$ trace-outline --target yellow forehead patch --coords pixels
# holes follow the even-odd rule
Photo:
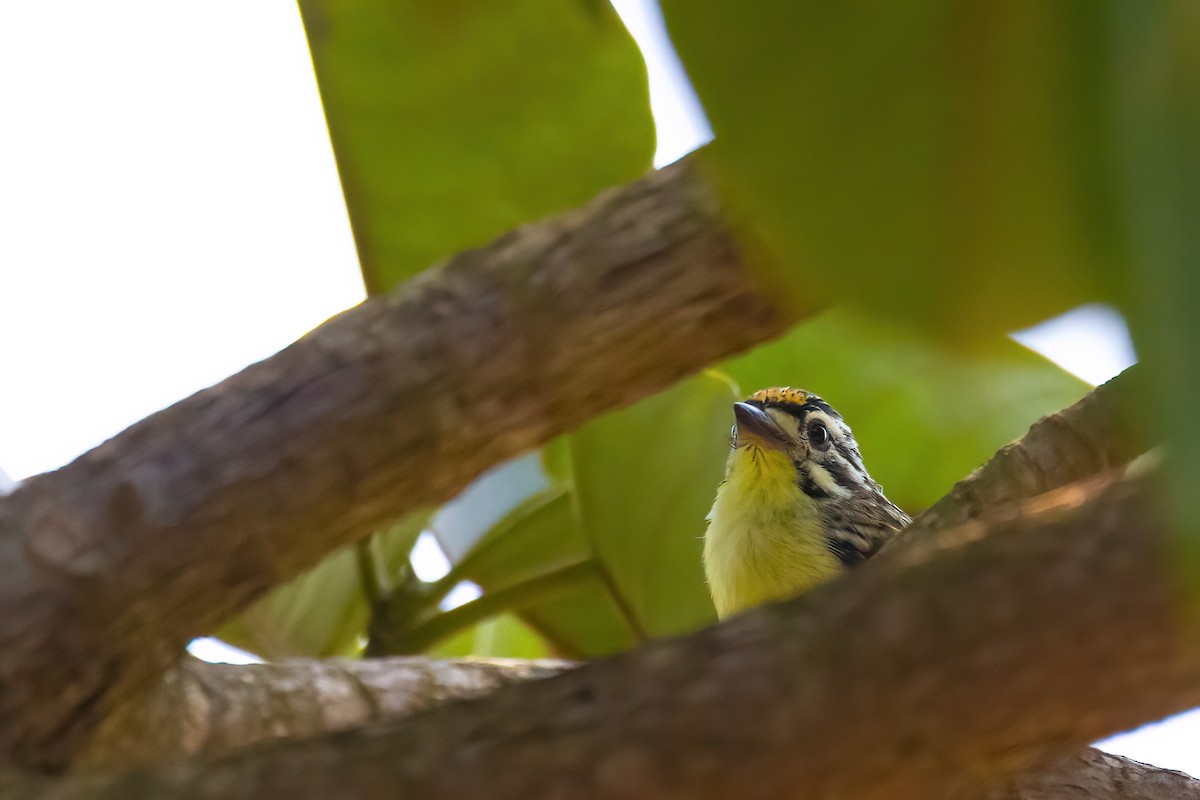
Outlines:
[[[803,405],[812,395],[802,390],[789,387],[775,387],[760,390],[751,395],[747,400],[760,402],[767,405],[784,404],[790,404]]]

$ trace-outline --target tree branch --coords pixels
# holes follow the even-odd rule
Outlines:
[[[111,710],[160,678],[190,638],[208,631],[259,594],[409,510],[445,500],[488,466],[527,450],[603,411],[653,393],[698,368],[779,334],[790,321],[753,289],[710,195],[682,164],[598,198],[580,210],[519,230],[482,249],[461,254],[390,296],[374,299],[331,320],[284,351],[139,423],[59,471],[31,479],[0,502],[0,762],[55,768],[67,763]]]
[[[930,531],[944,529],[986,516],[1007,505],[1054,490],[1125,464],[1148,448],[1129,427],[1128,416],[1132,398],[1136,396],[1139,368],[1135,365],[1098,387],[1072,406],[1038,420],[1022,438],[1004,447],[925,512],[889,544],[889,548]]]
[[[1186,621],[1190,595],[1173,586],[1169,541],[1142,480],[1102,478],[1038,498],[1001,520],[971,523],[924,537],[865,564],[847,577],[790,602],[758,609],[720,626],[535,682],[507,686],[483,698],[438,709],[399,723],[234,756],[214,763],[192,763],[118,778],[92,777],[45,784],[38,797],[73,798],[104,790],[123,797],[345,796],[350,797],[660,797],[667,793],[698,798],[894,799],[981,795],[994,782],[1065,756],[1095,739],[1200,703],[1200,641]]]
[[[1200,781],[1180,772],[1162,769],[1089,748],[1081,752],[1061,759],[1046,768],[985,792],[978,800],[1200,800]]]
[[[239,666],[206,663],[190,658],[171,671],[151,696],[128,705],[107,720],[75,766],[116,771],[202,754],[211,758],[274,741],[341,731],[401,718],[455,700],[481,696],[511,682],[546,677],[573,666],[570,662],[502,660],[443,660],[420,657],[400,657],[359,661],[295,660],[274,664]],[[1200,782],[1182,773],[1161,769],[1089,748],[985,793],[978,800],[1200,800]],[[14,790],[25,782],[19,779],[10,786]]]
[[[112,771],[200,754],[213,757],[272,741],[345,730],[388,719],[403,717],[457,699],[479,696],[511,682],[549,676],[569,667],[571,662],[464,659],[443,660],[414,656],[353,661],[299,659],[270,664],[242,665],[208,664],[189,657],[169,673],[150,695],[127,704],[105,722],[75,765]]]

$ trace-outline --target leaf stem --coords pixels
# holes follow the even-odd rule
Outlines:
[[[398,638],[399,650],[404,653],[420,652],[455,633],[501,612],[509,610],[518,611],[577,585],[585,579],[597,577],[597,565],[593,560],[587,560],[549,571],[529,580],[489,593],[455,608],[436,615]]]

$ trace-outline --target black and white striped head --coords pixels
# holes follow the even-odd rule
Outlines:
[[[756,392],[745,401],[735,404],[734,448],[752,447],[783,452],[794,465],[796,485],[816,506],[830,550],[846,565],[858,563],[875,552],[882,543],[910,521],[909,517],[885,497],[880,486],[869,475],[851,430],[838,412],[818,396],[798,389],[772,388]]]

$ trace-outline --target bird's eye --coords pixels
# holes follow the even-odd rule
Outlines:
[[[822,450],[827,449],[831,441],[831,436],[827,428],[823,423],[817,422],[813,422],[808,429],[808,438],[812,446]]]

